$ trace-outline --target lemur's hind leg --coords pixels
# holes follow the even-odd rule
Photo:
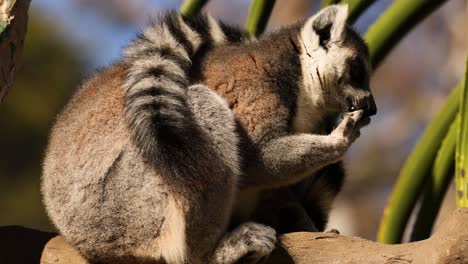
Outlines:
[[[282,188],[266,191],[261,194],[259,204],[253,216],[254,221],[265,224],[275,229],[280,234],[295,232],[318,232],[318,230],[298,196],[290,186]]]
[[[340,191],[344,183],[345,173],[342,162],[338,162],[327,166],[313,175],[290,187],[291,191],[297,199],[317,229],[317,231],[325,231],[333,202]]]
[[[258,263],[259,260],[269,256],[272,251],[275,247],[276,241],[276,231],[272,228],[265,225],[251,222],[243,224],[231,232],[226,234],[219,243],[214,253],[211,264],[231,264],[238,263],[239,260],[247,261],[247,263]]]

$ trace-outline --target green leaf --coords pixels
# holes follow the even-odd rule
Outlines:
[[[264,32],[275,3],[275,0],[253,0],[252,4],[251,4],[246,22],[245,26],[245,30],[252,35],[257,36]]]
[[[410,240],[413,241],[417,241],[429,238],[435,221],[444,197],[453,178],[454,174],[454,169],[455,149],[457,137],[459,118],[457,118],[450,126],[449,131],[445,137],[435,159],[431,174],[424,187],[422,198],[421,205],[417,214]]]
[[[349,24],[353,24],[366,9],[376,1],[374,0],[344,0],[340,3],[347,4],[348,4],[349,11],[348,22]]]
[[[339,0],[323,0],[321,6],[321,8],[323,8],[330,5],[337,4],[341,1]]]
[[[406,161],[400,173],[384,212],[378,232],[378,241],[380,242],[392,244],[401,242],[401,239],[411,213],[417,200],[419,195],[422,191],[426,177],[431,174],[432,165],[435,159],[440,146],[450,126],[454,120],[458,111],[459,99],[461,95],[463,82],[461,82],[451,93],[439,111],[433,118]]]
[[[467,66],[465,76],[465,82],[463,86],[462,93],[460,100],[460,108],[459,112],[460,120],[460,124],[458,134],[458,138],[456,148],[456,166],[455,174],[456,196],[456,202],[458,208],[468,207],[468,181],[467,177],[468,167],[468,78],[468,57],[467,60]]]
[[[393,3],[379,18],[369,29],[365,36],[365,39],[368,44],[372,64],[374,68],[378,67],[380,63],[386,56],[406,34],[428,15],[440,6],[447,0],[395,0]]]
[[[182,4],[180,8],[180,13],[184,16],[192,16],[200,12],[203,7],[208,1],[209,0],[185,0]]]
[[[0,21],[0,35],[1,35],[3,31],[4,31],[8,24],[2,21]]]

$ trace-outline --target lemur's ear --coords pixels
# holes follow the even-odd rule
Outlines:
[[[340,39],[344,31],[346,25],[346,21],[348,16],[348,4],[342,5],[333,5],[326,8],[307,20],[305,24],[302,32],[302,36],[306,42],[311,42],[310,48],[314,49],[320,47],[318,46],[324,47],[331,41]]]

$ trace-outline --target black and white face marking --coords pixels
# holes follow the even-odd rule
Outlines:
[[[298,118],[306,119],[308,114],[320,112],[332,112],[343,113],[363,109],[367,117],[376,114],[376,106],[369,87],[369,78],[371,70],[367,48],[361,37],[346,24],[348,10],[347,5],[334,5],[324,9],[306,21],[302,28],[299,36],[301,52],[302,82],[300,94],[298,101]]]
[[[359,57],[351,57],[346,60],[346,70],[338,81],[338,89],[340,89],[345,100],[342,103],[342,109],[348,112],[360,109],[364,110],[365,116],[371,116],[376,114],[376,106],[371,92],[369,83],[370,81],[370,66],[368,62],[368,56],[364,56],[365,60]]]
[[[348,68],[347,73],[348,73],[349,83],[350,83],[357,87],[361,87],[366,88],[365,86],[368,85],[368,78],[367,71],[368,73],[367,67],[366,67],[364,62],[358,57],[354,58],[348,58],[346,62]]]

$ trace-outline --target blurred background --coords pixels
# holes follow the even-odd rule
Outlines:
[[[15,85],[0,107],[0,201],[0,225],[20,225],[47,230],[53,230],[41,202],[40,187],[41,164],[48,137],[48,132],[57,114],[79,84],[96,70],[118,60],[123,46],[153,17],[164,10],[178,8],[181,1],[167,0],[114,0],[110,1],[82,0],[55,1],[51,0],[32,0],[30,16],[23,57],[23,64],[17,75]],[[329,227],[338,229],[343,234],[375,239],[380,217],[395,180],[404,161],[431,118],[435,113],[452,87],[462,78],[468,43],[467,31],[468,27],[466,0],[450,0],[413,30],[396,48],[375,72],[371,85],[379,111],[346,156],[347,181],[334,206]],[[272,30],[281,26],[309,16],[318,10],[321,0],[278,0],[272,14],[268,30]],[[204,10],[229,23],[243,25],[248,12],[250,0],[211,0]],[[359,33],[365,33],[368,27],[393,1],[379,0],[355,23]],[[455,201],[452,186],[445,200],[440,218],[455,208]]]

